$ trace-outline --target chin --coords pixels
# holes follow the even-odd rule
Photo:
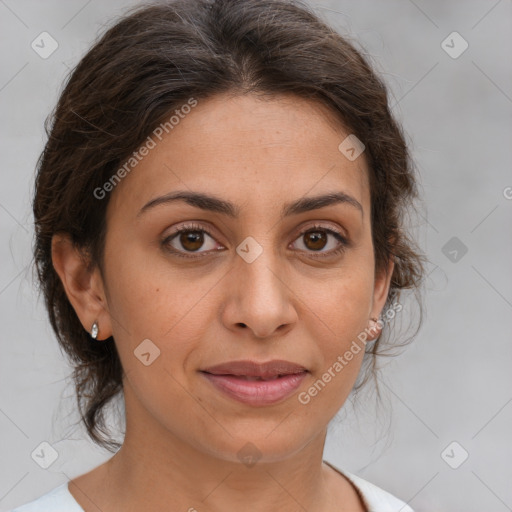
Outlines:
[[[308,435],[309,432],[303,431],[304,425],[303,421],[291,426],[282,416],[279,421],[270,421],[246,420],[236,424],[224,424],[228,434],[221,428],[219,432],[223,432],[222,438],[210,438],[206,440],[203,436],[199,442],[203,450],[220,459],[229,462],[241,463],[250,468],[255,462],[266,463],[272,463],[286,460],[304,448],[311,440],[314,435]]]

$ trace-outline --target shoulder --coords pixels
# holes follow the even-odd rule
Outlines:
[[[30,502],[20,506],[10,511],[11,512],[83,512],[83,510],[78,504],[71,494],[68,489],[68,484],[67,482],[57,487],[40,497]]]
[[[415,512],[406,503],[375,485],[357,476],[345,471],[343,471],[331,463],[324,460],[325,463],[344,476],[350,481],[359,492],[369,512]]]

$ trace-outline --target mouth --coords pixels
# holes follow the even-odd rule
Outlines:
[[[252,380],[270,380],[293,374],[303,373],[308,371],[305,367],[299,364],[283,360],[274,360],[267,362],[259,362],[247,360],[242,360],[238,361],[230,361],[206,368],[201,371],[214,375],[228,375],[236,377],[243,377]]]
[[[224,374],[214,374],[210,373],[210,375],[215,375],[220,376],[237,378],[237,379],[249,381],[272,381],[283,377],[286,375],[277,375],[269,377],[255,376],[242,375]],[[206,372],[204,373],[208,373],[210,372]]]
[[[303,366],[283,360],[276,360],[265,363],[259,363],[251,361],[234,361],[214,366],[200,371],[209,382],[219,391],[233,399],[254,406],[264,406],[274,404],[282,401],[289,397],[301,384],[309,371]]]

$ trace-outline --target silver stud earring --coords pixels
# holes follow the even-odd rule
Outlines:
[[[99,327],[97,322],[94,322],[91,328],[90,335],[93,339],[96,339],[98,335],[99,331]]]

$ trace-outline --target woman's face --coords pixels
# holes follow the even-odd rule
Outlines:
[[[127,412],[127,436],[132,426],[148,443],[171,439],[223,459],[237,461],[239,451],[250,441],[263,461],[281,460],[324,435],[327,424],[346,400],[358,373],[364,350],[356,350],[353,343],[369,326],[369,318],[380,314],[387,296],[389,279],[382,275],[376,280],[370,221],[370,194],[364,153],[353,161],[337,148],[349,134],[322,106],[291,96],[263,100],[253,95],[233,97],[222,95],[198,103],[133,169],[112,191],[108,208],[103,283],[109,313],[99,317],[102,338],[112,332],[125,371],[124,388]],[[222,363],[243,360],[265,362],[277,359],[289,361],[307,369],[294,393],[271,403],[244,402],[220,390],[201,370]],[[150,202],[178,191],[216,199],[194,203],[181,200]],[[327,204],[305,200],[335,192],[351,198]],[[335,364],[340,356],[344,361],[341,371]],[[220,202],[231,204],[231,210],[219,207]],[[309,389],[320,379],[316,394]],[[190,232],[173,236],[185,226]],[[246,380],[243,386],[263,386]],[[351,361],[343,356],[351,350]]]

